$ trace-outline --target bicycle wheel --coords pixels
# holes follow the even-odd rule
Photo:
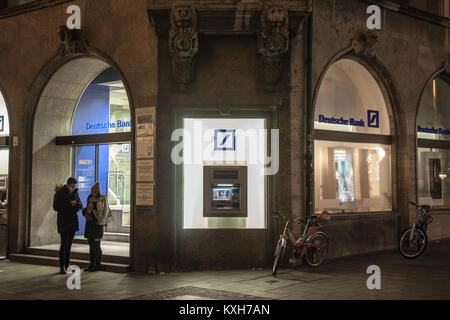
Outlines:
[[[406,258],[411,259],[415,258],[421,255],[424,251],[427,245],[427,236],[425,232],[420,228],[415,228],[411,238],[412,226],[404,231],[400,239],[399,244],[399,250],[402,255]]]
[[[275,258],[273,266],[272,275],[275,276],[276,274],[282,259],[284,254],[286,245],[285,244],[285,239],[281,238],[280,238],[277,245],[274,257]]]
[[[308,265],[312,267],[316,267],[320,265],[325,259],[328,249],[328,238],[326,234],[322,230],[314,233],[308,238],[307,242],[313,243],[322,247],[321,249],[314,247],[308,247],[306,254],[306,261]]]

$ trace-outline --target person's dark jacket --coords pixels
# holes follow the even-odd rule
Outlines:
[[[82,204],[80,199],[76,188],[71,194],[66,186],[57,186],[55,190],[55,194],[53,204],[53,208],[57,213],[57,223],[58,233],[73,232],[77,232],[79,229],[79,225],[77,212],[82,209]],[[74,207],[72,206],[71,201],[77,201],[77,205]]]

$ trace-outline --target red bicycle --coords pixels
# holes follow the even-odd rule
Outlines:
[[[275,276],[279,267],[287,246],[288,240],[289,239],[294,248],[292,256],[296,259],[305,256],[307,264],[312,267],[318,267],[325,259],[328,249],[328,237],[325,232],[320,231],[321,225],[317,222],[320,220],[328,221],[330,218],[329,214],[325,212],[319,216],[315,215],[308,217],[306,221],[299,218],[292,220],[274,211],[273,216],[286,220],[285,228],[278,241],[274,257],[274,261],[272,275]],[[305,226],[303,233],[297,240],[294,234],[289,227],[291,223],[297,223]]]

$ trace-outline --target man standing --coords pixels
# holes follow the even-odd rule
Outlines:
[[[66,185],[62,186],[57,186],[55,190],[56,191],[53,203],[53,208],[57,213],[57,224],[58,232],[61,237],[61,244],[59,254],[60,270],[60,274],[66,274],[67,270],[70,265],[70,258],[72,242],[76,232],[79,230],[79,225],[77,212],[82,209],[82,204],[78,194],[78,189],[76,189],[77,181],[75,178],[71,177],[67,181]]]

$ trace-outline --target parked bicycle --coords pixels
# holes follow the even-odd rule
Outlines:
[[[416,210],[416,215],[415,220],[413,226],[407,229],[403,232],[399,242],[399,250],[402,255],[406,258],[412,259],[417,257],[421,255],[424,251],[427,245],[428,240],[426,232],[428,226],[432,221],[433,219],[430,213],[431,209],[429,205],[419,205],[413,202],[409,201],[411,205],[415,206]]]
[[[315,215],[308,217],[306,221],[299,218],[292,220],[274,211],[273,216],[286,220],[285,228],[278,241],[274,256],[274,261],[272,273],[275,276],[285,252],[289,240],[293,247],[292,259],[296,259],[305,257],[308,265],[312,267],[317,267],[324,261],[328,250],[328,237],[325,232],[320,230],[321,226],[318,222],[320,220],[330,220],[329,214],[325,212],[319,216]],[[290,223],[297,223],[305,226],[303,233],[297,240],[290,228]]]

